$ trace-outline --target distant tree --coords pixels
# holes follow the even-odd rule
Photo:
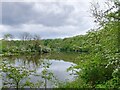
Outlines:
[[[6,34],[4,34],[3,39],[6,40],[13,39],[13,35],[8,33]]]
[[[33,40],[34,42],[33,43],[36,50],[40,52],[42,52],[42,48],[40,38],[41,40],[40,35],[36,34],[33,36]]]
[[[41,39],[40,35],[36,34],[33,36],[33,40],[40,40]]]
[[[32,35],[31,34],[27,32],[23,32],[20,36],[21,40],[27,41],[25,40],[31,40],[32,39]]]

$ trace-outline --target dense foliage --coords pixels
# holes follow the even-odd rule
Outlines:
[[[120,37],[119,39],[120,31],[120,2],[117,0],[113,1],[115,2],[110,2],[114,4],[112,7],[105,12],[100,11],[94,6],[93,10],[94,9],[92,13],[96,20],[94,21],[97,22],[99,24],[100,28],[96,29],[91,29],[93,30],[88,31],[86,35],[82,35],[70,38],[66,38],[62,40],[61,39],[51,40],[44,40],[44,45],[48,46],[59,51],[68,51],[81,52],[79,59],[77,61],[78,65],[72,68],[73,69],[78,68],[76,69],[81,68],[80,72],[75,72],[78,74],[78,78],[74,82],[70,83],[68,83],[63,87],[70,88],[87,88],[85,87],[92,88],[120,88]]]
[[[2,54],[2,41],[0,39],[0,54]]]
[[[73,69],[77,68],[81,68],[81,71],[79,72],[75,72],[78,74],[78,78],[74,82],[70,83],[68,83],[64,86],[67,88],[73,87],[78,88],[87,88],[85,87],[92,88],[116,88],[120,89],[120,41],[119,37],[120,33],[120,10],[119,5],[120,7],[120,2],[116,0],[115,2],[114,0],[114,5],[115,6],[111,7],[115,9],[115,11],[110,11],[113,9],[109,9],[107,12],[107,14],[103,13],[102,18],[100,14],[96,13],[93,14],[96,16],[97,20],[101,27],[97,30],[93,30],[89,32],[83,37],[87,39],[83,41],[85,42],[83,43],[87,43],[83,46],[88,48],[89,54],[80,54],[79,60],[78,63],[80,63],[76,66],[71,68]]]
[[[79,76],[76,81],[75,81],[72,83],[68,83],[63,87],[70,88],[87,88],[85,87],[91,88],[95,88],[93,87],[100,88],[120,88],[120,55],[119,40],[118,36],[120,31],[119,30],[119,22],[118,22],[114,21],[116,22],[111,22],[107,24],[102,28],[104,29],[97,30],[93,30],[89,31],[86,35],[82,35],[70,38],[61,39],[51,40],[45,40],[43,41],[45,46],[52,48],[52,50],[59,51],[66,51],[71,52],[71,51],[75,52],[79,52],[80,54],[79,58],[75,61],[79,64],[77,66],[72,69],[78,68],[76,69],[81,68],[81,71],[76,73],[79,75]]]
[[[10,41],[6,40],[2,40],[2,53],[5,55],[13,55],[24,54],[22,53],[26,54],[24,53],[28,54],[32,54],[36,53],[40,54],[43,53],[47,53],[51,51],[51,49],[47,47],[43,46],[40,40],[26,40],[28,41],[20,40],[15,41],[13,40]]]
[[[119,0],[115,0],[111,3],[115,4],[112,7],[105,12],[102,12],[98,10],[94,7],[95,8],[93,14],[93,15],[95,18],[97,23],[99,24],[100,28],[96,29],[91,29],[93,30],[88,31],[86,35],[81,35],[69,38],[61,39],[49,39],[45,40],[37,41],[37,44],[34,40],[26,41],[3,41],[3,52],[7,52],[19,53],[19,52],[23,53],[24,51],[28,53],[31,52],[46,52],[50,51],[50,48],[53,51],[59,52],[63,51],[68,52],[79,52],[80,54],[76,61],[78,65],[70,69],[80,69],[82,70],[76,72],[78,76],[75,81],[71,82],[72,83],[67,83],[61,87],[72,88],[119,88],[120,90],[120,37],[119,39],[120,31],[120,4]],[[43,46],[45,47],[43,50]],[[42,47],[40,46],[41,44],[42,46]]]

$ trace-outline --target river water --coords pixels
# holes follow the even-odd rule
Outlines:
[[[2,60],[9,62],[9,63],[14,65],[17,66],[24,66],[32,70],[34,69],[35,70],[37,75],[40,75],[42,72],[44,68],[43,67],[43,63],[46,64],[44,63],[48,63],[50,64],[48,69],[47,70],[53,73],[53,74],[57,80],[57,82],[70,82],[74,80],[76,76],[77,75],[71,75],[72,71],[67,71],[68,68],[73,65],[73,66],[76,65],[75,63],[79,54],[75,53],[49,53],[51,54],[35,55],[25,55],[15,56],[3,57]],[[31,82],[37,83],[35,82],[39,81],[43,81],[41,82],[44,83],[44,78],[43,78],[40,76],[36,76],[30,75],[29,77]],[[55,81],[54,83],[52,82],[56,80],[53,77],[52,81],[47,80],[47,88],[50,88],[55,87]],[[42,88],[44,88],[44,85],[41,85]],[[25,81],[24,79],[21,83]]]

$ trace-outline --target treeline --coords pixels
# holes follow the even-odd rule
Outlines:
[[[76,52],[79,51],[80,45],[77,45],[81,43],[81,40],[79,36],[73,37],[73,38],[65,38],[65,39],[47,39],[47,40],[43,40],[43,43],[46,46],[50,47],[51,49],[55,51],[65,51],[66,52],[76,51]],[[77,40],[77,37],[79,40]],[[78,41],[76,42],[76,41]],[[79,43],[77,44],[77,43]]]
[[[108,22],[99,29],[93,29],[89,31],[88,31],[86,35],[81,35],[69,38],[61,39],[52,39],[42,40],[42,42],[44,45],[45,46],[51,48],[51,50],[59,52],[65,51],[63,52],[76,52],[80,53],[79,55],[79,59],[78,56],[76,62],[78,64],[77,66],[68,68],[71,70],[72,69],[73,71],[77,69],[81,69],[80,72],[76,71],[76,72],[78,76],[76,80],[71,83],[67,83],[60,87],[71,88],[117,88],[115,89],[120,88],[120,40],[119,36],[120,34],[119,27],[120,29],[120,24],[119,20],[113,19],[115,20],[111,19],[114,21],[110,21]],[[119,11],[118,13],[120,13]]]
[[[76,71],[76,73],[78,76],[74,82],[65,84],[64,87],[69,88],[119,88],[120,90],[120,37],[119,39],[120,31],[120,4],[119,0],[115,0],[113,1],[107,1],[111,3],[112,3],[110,8],[106,11],[102,12],[103,11],[96,8],[98,7],[94,6],[93,5],[92,13],[95,18],[95,22],[99,24],[100,27],[97,29],[93,29],[89,31],[88,31],[86,35],[80,35],[75,37],[62,39],[57,39],[37,40],[31,40],[33,39],[28,40],[14,41],[9,41],[3,40],[3,52],[9,52],[9,50],[13,50],[16,48],[18,52],[21,51],[21,50],[29,53],[31,51],[37,52],[41,52],[41,46],[49,48],[53,51],[59,52],[64,51],[69,52],[73,51],[74,52],[82,52],[79,56],[76,61],[78,63],[77,66],[74,66],[68,69],[72,70],[81,69],[80,71]],[[13,47],[16,47],[13,49],[9,49]],[[49,49],[47,49],[48,50],[49,52]],[[20,51],[19,49],[20,47]]]
[[[95,30],[88,32],[89,33],[82,37],[84,37],[84,39],[81,39],[81,36],[74,37],[76,40],[79,44],[64,42],[63,40],[63,42],[67,44],[70,44],[71,46],[75,44],[77,46],[82,48],[78,49],[81,51],[85,50],[83,49],[88,50],[86,51],[90,53],[81,53],[79,57],[77,60],[78,65],[74,67],[69,68],[75,70],[76,69],[80,68],[81,70],[80,72],[76,72],[78,76],[77,80],[72,83],[68,83],[64,86],[67,88],[74,88],[72,87],[79,88],[115,88],[120,88],[120,49],[119,34],[120,36],[119,25],[120,25],[119,22],[111,22],[113,23],[108,23],[103,29],[96,31]],[[83,41],[84,43],[84,45],[82,46],[79,41]],[[72,42],[72,39],[74,38],[71,38],[71,42]],[[78,40],[76,39],[79,38]]]
[[[37,54],[47,53],[51,51],[51,49],[47,47],[44,46],[41,41],[40,36],[36,34],[32,36],[30,33],[29,33],[26,32],[22,33],[20,37],[22,38],[19,40],[14,40],[15,37],[11,34],[8,34],[10,33],[4,35],[2,41],[1,40],[2,44],[2,54],[7,55],[13,55],[24,54],[22,53],[27,54],[35,54],[39,53]]]
[[[78,59],[77,60],[78,65],[74,67],[70,67],[69,69],[71,70],[81,69],[80,72],[76,71],[78,77],[74,82],[70,83],[67,83],[63,86],[66,88],[106,88],[108,89],[113,88],[120,89],[120,37],[119,39],[120,33],[120,4],[119,0],[112,0],[114,1],[109,1],[106,3],[112,3],[111,7],[106,11],[98,9],[95,5],[93,5],[92,12],[92,13],[95,18],[95,22],[99,24],[99,28],[95,29],[90,29],[92,30],[88,31],[86,35],[81,35],[70,38],[61,39],[57,39],[51,40],[51,39],[43,41],[44,45],[49,47],[57,51],[65,51],[70,52],[72,51],[77,52],[81,52]]]
[[[57,51],[63,51],[67,52],[65,51],[69,52],[73,51],[74,52],[82,52],[80,53],[86,52],[90,53],[92,52],[96,52],[104,50],[104,48],[105,48],[111,51],[118,52],[118,48],[115,47],[119,47],[118,38],[119,30],[114,28],[118,28],[115,26],[118,25],[118,22],[112,22],[114,23],[110,23],[104,27],[104,29],[99,30],[95,30],[93,29],[89,31],[88,31],[86,35],[79,35],[71,38],[59,39],[50,39],[42,40],[42,42],[44,45],[45,46],[50,47],[52,50]]]
[[[52,39],[42,40],[43,44],[48,47],[50,47],[53,51],[57,51],[62,52],[60,51],[69,52],[82,52],[80,53],[86,52],[86,53],[90,52],[90,47],[91,45],[87,43],[89,42],[85,41],[89,39],[87,36],[89,35],[78,35],[80,36],[71,37],[71,38],[57,39]]]
[[[88,54],[84,53],[80,54],[80,56],[78,59],[78,65],[74,67],[69,68],[69,70],[81,69],[80,71],[76,71],[76,72],[78,76],[76,80],[74,82],[65,84],[64,87],[67,88],[91,88],[95,89],[96,88],[115,89],[120,89],[120,37],[119,39],[120,31],[120,1],[118,0],[112,0],[114,1],[109,1],[106,3],[112,3],[108,10],[107,11],[101,10],[95,6],[94,5],[92,11],[94,18],[95,16],[95,22],[99,24],[100,27],[97,29],[92,30],[87,33],[86,35],[82,36],[82,38],[81,40],[81,36],[75,37],[73,38],[76,38],[76,45],[80,47],[84,47],[87,48],[89,53]],[[67,44],[73,44],[68,42],[72,42],[73,37],[71,40],[71,41],[64,43]],[[77,37],[78,38],[80,39],[77,40]],[[79,44],[77,44],[77,42],[79,42]],[[80,42],[79,41],[82,41],[82,43]],[[81,45],[84,44],[84,46]]]

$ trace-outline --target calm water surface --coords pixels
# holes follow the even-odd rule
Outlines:
[[[73,72],[71,71],[67,71],[68,68],[72,65],[76,65],[75,63],[79,55],[80,54],[74,53],[53,53],[49,54],[39,55],[34,55],[30,56],[30,55],[17,56],[3,57],[3,60],[5,60],[11,64],[18,66],[24,66],[32,70],[34,70],[32,69],[36,70],[36,74],[40,75],[43,69],[42,64],[43,66],[43,62],[45,63],[49,63],[51,64],[48,70],[53,73],[54,76],[61,82],[73,81],[74,80],[76,76],[74,75],[69,75]],[[44,79],[39,76],[35,76],[31,75],[30,77],[32,82],[37,82],[38,80],[40,81],[44,81]],[[47,85],[48,88],[53,87],[54,84],[50,81],[49,82],[48,80]]]

